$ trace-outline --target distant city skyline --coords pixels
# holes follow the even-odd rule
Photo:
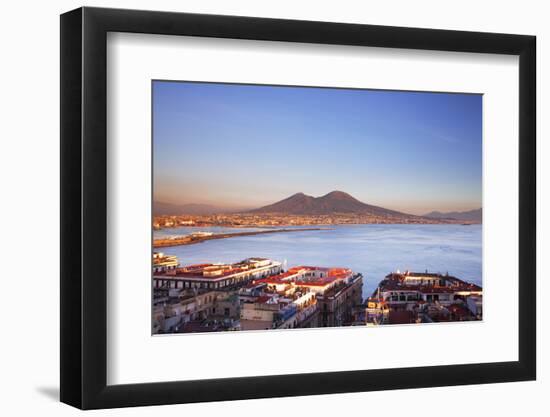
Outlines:
[[[175,204],[205,204],[236,209],[256,208],[279,201],[299,192],[318,197],[335,190],[343,191],[366,203],[413,214],[423,214],[433,211],[463,211],[480,208],[482,204],[482,95],[368,90],[153,81],[154,201]]]

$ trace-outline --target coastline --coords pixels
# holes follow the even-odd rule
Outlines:
[[[294,223],[280,224],[269,224],[271,225],[253,223],[245,224],[241,224],[221,223],[217,224],[213,223],[197,223],[192,225],[186,224],[178,224],[167,226],[153,226],[154,231],[168,230],[178,228],[211,228],[215,227],[233,229],[246,229],[250,228],[263,229],[271,231],[274,228],[301,227],[303,229],[287,229],[290,230],[323,230],[332,228],[336,226],[348,226],[371,225],[409,225],[413,226],[424,225],[440,225],[445,226],[452,225],[469,226],[482,225],[484,222],[474,221],[462,221],[454,220],[452,221],[414,222],[399,222],[395,221],[381,222],[364,222],[320,223],[298,224]]]
[[[296,232],[311,231],[330,230],[329,228],[323,227],[318,227],[314,228],[284,229],[274,229],[257,231],[229,233],[221,233],[204,236],[182,236],[178,238],[153,239],[153,248],[158,248],[180,246],[201,243],[208,240],[225,239],[234,237],[251,236],[263,234]]]

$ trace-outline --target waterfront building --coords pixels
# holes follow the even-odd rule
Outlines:
[[[400,306],[407,307],[408,305],[418,303],[419,301],[430,302],[437,302],[442,305],[450,305],[459,300],[464,301],[469,295],[482,295],[482,288],[474,284],[468,283],[458,278],[452,276],[432,273],[417,273],[408,271],[404,273],[390,273],[379,285],[379,293],[383,300],[389,303],[390,306],[398,307]]]
[[[281,272],[281,263],[263,258],[249,258],[234,264],[217,264],[211,263],[190,265],[159,272],[154,272],[153,279],[153,288],[159,288],[165,287],[179,289],[211,289],[213,290],[243,285],[253,280],[270,276]]]
[[[317,295],[317,302],[319,306],[319,327],[329,327],[349,325],[354,322],[354,308],[362,303],[362,277],[359,273],[355,275],[351,274],[345,279],[338,279],[336,283]]]
[[[357,321],[357,308],[362,304],[362,276],[347,268],[330,268],[315,266],[296,266],[284,271],[280,262],[265,258],[249,258],[233,264],[218,264],[210,263],[179,266],[175,257],[169,257],[157,252],[154,256],[153,281],[153,333],[196,332],[235,330],[281,329],[351,325]],[[168,259],[171,264],[163,265]]]
[[[255,281],[254,284],[261,283],[266,285],[267,289],[286,295],[297,292],[309,300],[315,299],[315,308],[308,308],[297,321],[292,327],[326,327],[348,325],[353,324],[354,308],[362,303],[362,276],[347,268],[330,268],[314,266],[297,266],[290,269],[285,273]]]
[[[159,252],[153,252],[153,273],[160,273],[165,272],[169,270],[175,269],[179,264],[176,256],[168,255],[163,254],[165,253]]]
[[[420,273],[407,271],[403,273],[397,272],[388,274],[380,283],[377,289],[367,301],[366,314],[367,324],[401,324],[409,322],[457,321],[481,319],[481,308],[482,288],[478,285],[466,282],[454,276],[432,273]],[[398,311],[406,311],[409,313],[391,314]]]

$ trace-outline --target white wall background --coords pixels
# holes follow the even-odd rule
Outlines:
[[[4,415],[74,415],[78,411],[57,402],[58,389],[59,220],[59,14],[82,5],[79,1],[64,0],[55,2],[7,2],[2,9],[1,35],[0,96],[0,171],[2,198],[0,222],[4,225],[0,251],[2,270],[0,369],[0,409]],[[419,27],[533,34],[538,37],[538,139],[539,278],[538,293],[550,292],[550,285],[541,266],[550,250],[550,223],[540,213],[550,210],[549,192],[550,168],[542,163],[550,160],[550,147],[541,139],[549,133],[548,122],[543,118],[550,93],[550,85],[543,72],[550,73],[550,33],[544,1],[463,1],[451,3],[438,1],[403,1],[383,2],[351,1],[302,1],[206,0],[180,1],[158,0],[88,1],[85,5],[317,20]],[[176,413],[200,415],[252,415],[273,416],[302,414],[331,415],[348,413],[356,415],[386,411],[387,415],[402,413],[412,416],[433,412],[449,416],[476,415],[542,415],[548,406],[549,378],[550,311],[539,294],[538,339],[538,381],[534,382],[291,398],[100,411],[97,415],[166,415]]]

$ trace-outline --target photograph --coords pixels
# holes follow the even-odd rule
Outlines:
[[[152,84],[152,121],[153,163],[152,334],[161,334],[292,329],[481,321],[482,314],[482,94],[473,94],[154,80]]]
[[[404,21],[393,6],[302,8],[295,2],[288,10],[254,10],[248,6],[180,8],[65,6],[54,32],[46,11],[34,22],[47,37],[28,32],[29,48],[15,43],[24,67],[36,70],[36,43],[55,42],[57,60],[31,90],[53,89],[43,111],[29,117],[28,105],[14,125],[26,138],[12,141],[39,165],[10,158],[30,174],[28,184],[10,168],[9,183],[24,195],[25,213],[9,217],[8,226],[30,229],[7,234],[26,241],[11,245],[9,254],[28,244],[47,197],[52,197],[51,212],[55,221],[45,221],[47,245],[41,245],[34,263],[59,273],[55,286],[38,273],[36,295],[53,302],[32,302],[47,312],[38,336],[21,325],[10,357],[37,358],[30,374],[22,374],[19,360],[8,371],[10,387],[25,382],[8,403],[9,409],[59,407],[70,413],[128,407],[147,416],[167,406],[210,415],[279,414],[288,410],[328,415],[390,403],[424,404],[453,416],[463,416],[465,408],[455,400],[467,396],[466,406],[486,414],[511,410],[536,415],[544,400],[538,344],[549,339],[538,327],[547,322],[537,301],[540,242],[541,156],[537,149],[540,37],[550,33],[542,14],[520,6],[491,17],[495,7],[477,11],[477,21],[466,7],[449,14],[415,5]],[[58,194],[39,184],[45,175],[41,163],[57,169]],[[16,301],[10,311],[24,314],[19,323],[31,323],[36,309],[19,307],[20,297],[7,297]],[[19,82],[14,82],[13,109],[28,102]],[[43,139],[48,120],[59,133],[58,146]],[[20,346],[34,346],[37,339],[48,349],[36,357]],[[424,416],[426,407],[407,407],[407,413]],[[58,256],[49,240],[59,236]],[[43,82],[51,73],[56,82]],[[47,228],[59,224],[58,234]]]

